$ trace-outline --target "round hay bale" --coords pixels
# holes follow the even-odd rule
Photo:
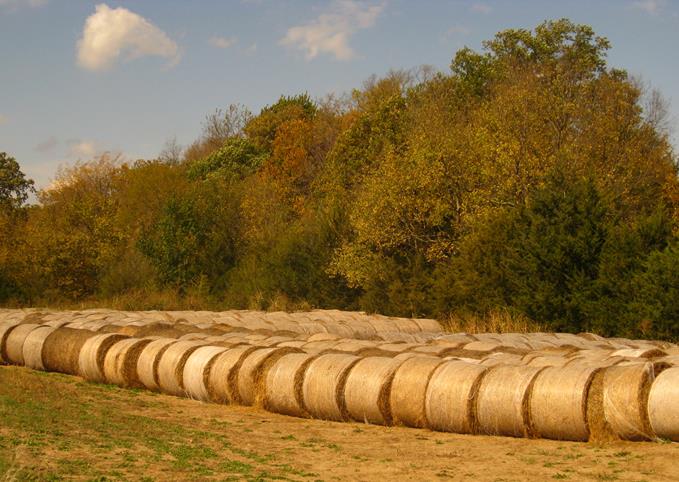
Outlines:
[[[23,345],[23,356],[25,366],[37,370],[45,370],[42,359],[42,349],[46,339],[56,328],[50,326],[42,325],[31,332],[26,338]]]
[[[10,321],[3,323],[0,327],[0,363],[7,363],[6,355],[5,351],[6,343],[7,338],[13,329],[20,325],[20,321]]]
[[[639,365],[611,367],[605,370],[603,382],[603,408],[606,421],[617,436],[624,440],[651,440],[655,438],[648,414],[648,399],[651,386],[654,379],[666,366],[662,364],[647,363]]]
[[[46,326],[47,326],[55,328],[59,328],[69,323],[69,320],[65,319],[58,319],[56,320],[52,320],[45,322],[41,325]]]
[[[225,352],[227,348],[215,346],[202,346],[192,353],[186,361],[183,372],[183,382],[186,394],[189,398],[202,401],[209,401],[209,395],[207,389],[208,374],[218,354]]]
[[[372,342],[364,340],[343,340],[343,341],[333,346],[333,350],[340,352],[351,353],[357,353],[362,350],[366,348],[372,348],[376,345]]]
[[[481,360],[480,364],[487,367],[491,367],[499,365],[522,365],[522,357],[514,354],[501,352],[496,352],[488,355]]]
[[[84,344],[91,338],[98,335],[95,332],[67,327],[60,327],[48,335],[43,344],[42,351],[42,362],[46,370],[51,371],[74,375],[79,375],[79,362],[80,352]]]
[[[272,412],[297,417],[308,417],[309,415],[304,405],[303,394],[303,383],[306,370],[316,356],[304,353],[292,353],[284,355],[273,363],[266,375],[265,395],[263,402],[264,408]]]
[[[530,395],[534,380],[543,368],[520,366],[497,366],[490,369],[487,374],[483,377],[479,391],[476,411],[479,431],[484,434],[513,436],[515,437],[530,436],[532,432],[530,417]]]
[[[679,355],[668,355],[670,356],[663,357],[658,360],[660,362],[665,363],[669,365],[675,366],[679,366]]]
[[[422,428],[426,426],[425,403],[427,389],[430,379],[436,368],[444,362],[438,358],[426,356],[417,356],[413,356],[402,363],[395,372],[392,382],[390,394],[390,406],[394,423],[413,427]]]
[[[339,342],[336,340],[322,340],[320,341],[314,341],[306,343],[300,347],[304,352],[309,353],[320,353],[324,351],[332,349],[341,342]]]
[[[178,396],[184,396],[183,375],[185,364],[190,355],[202,346],[206,346],[202,343],[197,341],[180,340],[169,346],[159,358],[157,370],[158,378],[158,385],[161,391],[167,394]]]
[[[563,367],[572,360],[563,356],[551,355],[545,356],[538,356],[529,361],[526,365],[536,367]]]
[[[557,440],[587,441],[589,437],[589,430],[587,420],[587,401],[589,389],[593,379],[599,369],[590,367],[548,367],[538,374],[533,385],[530,401],[530,419],[536,436]]]
[[[172,344],[177,343],[176,339],[162,337],[152,341],[144,347],[137,361],[137,375],[140,383],[150,390],[159,391],[158,378],[158,365],[161,357],[164,353]]]
[[[24,342],[31,332],[42,325],[32,323],[28,323],[17,326],[9,332],[5,340],[4,354],[3,357],[6,362],[16,365],[23,366],[24,362],[23,350]]]
[[[412,358],[432,358],[437,359],[441,357],[414,352],[406,352],[397,354],[392,359],[403,362]]]
[[[659,437],[679,442],[679,368],[669,368],[661,373],[655,380],[652,385],[649,395],[648,404],[648,415],[653,432]]]
[[[475,405],[480,385],[488,369],[478,364],[472,364],[461,361],[447,361],[437,367],[430,378],[425,395],[425,414],[428,427],[433,430],[466,434],[475,432],[477,421],[476,423]]]
[[[420,331],[425,332],[442,332],[443,330],[442,326],[437,320],[431,319],[423,319],[413,318],[411,321],[415,323],[419,328]]]
[[[383,351],[389,352],[393,352],[395,354],[401,353],[403,352],[410,351],[415,348],[421,347],[423,345],[411,343],[400,342],[396,343],[381,343],[375,346]]]
[[[256,346],[241,345],[230,349],[218,355],[212,364],[207,376],[207,382],[206,386],[208,394],[210,400],[217,403],[236,403],[238,398],[238,388],[236,382],[237,373],[243,361],[249,354],[258,349]]]
[[[104,370],[103,368],[104,379],[109,383],[124,387],[142,388],[144,386],[140,381],[137,372],[137,363],[140,356],[145,347],[154,340],[147,338],[142,339],[134,338],[126,338],[115,343],[108,351],[104,359]]]
[[[490,352],[498,349],[502,349],[502,344],[498,341],[475,341],[466,344],[462,347],[464,350],[475,351]]]
[[[344,393],[344,401],[350,418],[359,422],[387,425],[391,425],[392,419],[389,396],[395,371],[402,363],[391,358],[379,357],[368,357],[360,360],[350,371],[347,377]]]
[[[341,340],[341,337],[336,334],[330,333],[315,333],[317,334],[310,335],[307,339],[308,342],[322,341],[335,340]]]
[[[375,316],[370,317],[366,320],[378,335],[385,332],[400,332],[399,328],[392,320],[379,316],[375,315]]]
[[[613,351],[610,355],[610,357],[638,358],[643,359],[648,359],[662,357],[667,355],[667,353],[657,348],[640,348],[636,349],[632,348],[626,348]]]
[[[117,342],[127,338],[125,335],[121,335],[114,333],[108,333],[104,334],[99,334],[87,340],[81,348],[79,356],[79,373],[84,379],[94,382],[105,382],[104,369],[104,363],[107,352]]]
[[[402,333],[417,333],[421,331],[420,327],[413,319],[403,318],[393,318],[389,320],[395,328],[394,331]]]
[[[353,355],[337,354],[324,354],[312,361],[306,371],[302,388],[304,405],[311,416],[316,418],[339,421],[348,420],[348,415],[344,400],[344,389],[347,376],[352,367],[362,359]]]
[[[239,368],[236,373],[237,399],[239,404],[250,406],[256,404],[261,404],[264,396],[265,387],[262,385],[268,368],[277,360],[284,355],[294,353],[299,353],[301,350],[289,348],[263,348],[255,351],[247,355],[243,360]]]
[[[278,344],[277,347],[279,347],[286,348],[284,347],[293,348],[300,348],[307,344],[307,341],[301,340],[293,340],[284,342]]]

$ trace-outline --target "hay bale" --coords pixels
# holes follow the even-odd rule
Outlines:
[[[530,436],[532,432],[529,407],[531,390],[536,377],[544,368],[521,366],[497,366],[490,369],[487,374],[483,377],[479,391],[476,411],[479,431],[484,434],[513,436],[517,437]]]
[[[530,419],[536,436],[558,440],[587,441],[589,437],[589,430],[587,420],[587,401],[589,389],[593,379],[599,369],[590,367],[548,367],[538,374],[534,383],[529,404],[530,408]]]
[[[94,382],[105,382],[104,369],[104,363],[107,352],[117,342],[127,338],[126,336],[114,333],[107,333],[105,334],[99,334],[87,340],[82,347],[79,356],[79,373],[84,379]]]
[[[140,356],[145,347],[154,340],[150,338],[126,338],[115,343],[108,351],[104,359],[104,370],[103,368],[104,379],[109,383],[124,387],[142,388],[143,386],[139,379],[137,372],[137,363]]]
[[[337,354],[324,354],[312,361],[306,371],[302,388],[304,404],[311,416],[323,419],[339,421],[348,420],[348,415],[344,400],[344,389],[347,376],[352,367],[362,359],[353,355]]]
[[[198,341],[180,340],[169,346],[159,358],[157,370],[158,378],[158,385],[161,391],[167,394],[178,396],[184,396],[183,374],[185,364],[190,355],[205,344]]]
[[[266,374],[271,365],[284,355],[301,352],[300,350],[291,348],[263,348],[255,351],[249,354],[243,359],[242,363],[236,373],[237,399],[238,403],[244,405],[261,405],[265,394],[265,386],[264,386]]]
[[[159,391],[158,378],[158,365],[161,357],[164,353],[172,344],[177,343],[177,339],[165,338],[164,337],[152,341],[144,347],[137,361],[137,376],[142,385],[151,390]]]
[[[350,418],[356,421],[376,424],[391,425],[392,419],[389,396],[395,371],[402,363],[391,358],[379,357],[368,357],[362,359],[352,368],[347,377],[344,393],[344,401]]]
[[[669,368],[661,373],[655,380],[652,385],[649,395],[648,402],[648,415],[653,432],[659,437],[679,442],[679,368]]]
[[[408,354],[412,356],[404,361],[395,372],[392,382],[390,393],[390,406],[394,423],[414,427],[422,428],[426,426],[425,403],[427,389],[430,379],[436,368],[444,362],[442,359],[428,356],[417,356],[413,354]],[[396,357],[400,357],[405,354]]]
[[[23,349],[24,343],[29,334],[41,325],[33,323],[28,323],[17,326],[9,332],[5,340],[3,359],[7,362],[16,365],[23,366],[24,362]]]
[[[26,338],[23,345],[23,356],[25,366],[37,370],[45,370],[42,359],[42,351],[45,340],[56,328],[49,326],[42,325],[31,332]]]
[[[236,383],[236,377],[239,369],[244,359],[258,347],[245,345],[241,345],[234,348],[229,349],[218,355],[212,364],[207,376],[207,382],[206,386],[209,400],[218,403],[237,403],[238,389]]]
[[[499,365],[522,365],[522,357],[514,354],[501,352],[496,352],[488,355],[483,358],[480,362],[480,364],[487,367],[491,367]]]
[[[652,440],[655,436],[649,420],[648,409],[648,401],[650,389],[654,379],[666,366],[662,364],[646,363],[638,365],[611,367],[605,370],[603,382],[603,410],[606,421],[617,436],[624,440]]]
[[[7,363],[6,355],[5,350],[7,337],[16,327],[20,325],[20,321],[10,321],[8,322],[4,322],[0,327],[0,363]]]
[[[283,356],[273,363],[267,373],[265,383],[265,393],[263,402],[264,408],[272,412],[297,417],[305,417],[309,416],[304,404],[302,387],[305,373],[310,363],[314,360],[316,356],[304,353],[291,353]]]
[[[544,355],[535,357],[527,363],[524,363],[528,366],[539,367],[563,367],[572,360],[563,356],[553,355]],[[525,356],[523,361],[525,362]]]
[[[610,357],[638,358],[643,359],[648,359],[662,357],[667,355],[667,353],[655,347],[651,348],[628,348],[616,350],[610,354]]]
[[[79,362],[80,352],[84,344],[91,338],[98,335],[95,332],[67,327],[60,327],[47,336],[43,343],[42,352],[42,362],[46,370],[75,375],[79,375]]]
[[[227,348],[216,346],[202,346],[192,353],[186,361],[183,372],[183,383],[186,394],[189,398],[202,401],[209,401],[209,395],[207,389],[207,378],[212,365],[219,354],[224,352]]]
[[[420,331],[425,332],[435,332],[435,333],[444,331],[439,322],[433,319],[423,319],[413,318],[411,321],[415,323],[419,328]]]
[[[444,431],[467,434],[474,433],[477,424],[476,420],[475,407],[479,387],[488,369],[478,364],[474,364],[461,361],[447,361],[435,368],[427,386],[424,406],[427,425],[432,430]]]

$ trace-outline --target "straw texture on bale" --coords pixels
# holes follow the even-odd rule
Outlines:
[[[615,434],[623,440],[649,440],[655,438],[649,420],[647,404],[652,382],[665,366],[661,364],[646,363],[633,366],[616,366],[606,369],[603,381],[603,406],[605,419]]]
[[[648,405],[648,414],[651,426],[653,430],[658,437],[675,441],[679,441],[679,368],[669,368],[661,373],[654,381],[649,394]]]
[[[425,411],[428,427],[433,430],[467,434],[475,432],[477,423],[476,421],[475,406],[479,389],[488,369],[478,364],[473,364],[460,361],[447,361],[438,367],[431,376],[427,388],[425,398]]]
[[[590,367],[548,367],[538,374],[533,385],[530,402],[530,418],[536,436],[558,440],[587,441],[589,437],[589,430],[587,420],[587,402],[588,392],[592,381],[598,369]]]
[[[291,353],[283,356],[274,362],[266,374],[264,404],[264,408],[275,413],[299,417],[308,417],[308,413],[304,405],[302,386],[306,370],[311,362],[315,359],[314,355],[303,353]]]
[[[230,349],[218,355],[212,364],[207,377],[207,391],[210,400],[217,403],[235,403],[238,396],[236,382],[236,377],[243,360],[258,347],[246,345],[241,345]]]
[[[530,436],[532,432],[530,420],[530,393],[537,374],[544,368],[520,366],[497,366],[490,369],[483,379],[479,391],[476,411],[479,431],[484,434],[513,436],[517,437]]]
[[[81,348],[79,356],[79,374],[88,381],[97,382],[101,382],[105,381],[104,372],[104,363],[105,357],[109,349],[117,342],[127,338],[125,335],[121,335],[114,333],[106,333],[97,335],[87,340]]]
[[[356,421],[376,424],[391,425],[392,417],[389,397],[394,374],[400,363],[392,358],[378,357],[368,357],[362,359],[352,368],[347,377],[344,393],[344,401],[350,418]]]
[[[87,340],[97,335],[96,333],[88,330],[83,330],[66,327],[61,327],[52,332],[44,341],[42,351],[42,361],[46,370],[75,375],[79,374],[79,358],[81,349]]]
[[[426,426],[425,406],[426,390],[431,377],[437,367],[443,363],[442,359],[425,356],[416,356],[412,353],[410,358],[405,360],[395,372],[392,382],[390,393],[390,404],[392,413],[393,423],[414,427],[422,428]]]
[[[13,321],[8,323],[3,323],[0,327],[0,363],[7,363],[5,350],[7,337],[8,337],[12,330],[14,330],[21,323],[17,321]]]
[[[46,339],[56,328],[49,326],[42,325],[31,332],[26,338],[23,345],[23,356],[25,366],[37,370],[45,370],[42,359],[42,351],[43,345]]]
[[[140,356],[145,347],[154,340],[146,338],[142,339],[134,338],[128,338],[117,342],[107,351],[104,361],[104,378],[109,383],[124,387],[142,388],[143,386],[139,379],[137,372],[137,363]]]
[[[289,348],[263,348],[250,353],[243,361],[236,374],[236,380],[238,403],[249,406],[254,404],[261,405],[265,394],[265,385],[264,387],[266,373],[272,364],[284,355],[294,353],[299,353],[300,350]]]
[[[137,361],[137,373],[139,381],[148,389],[157,391],[159,389],[158,380],[158,366],[161,356],[172,344],[177,343],[177,339],[163,338],[159,338],[148,344],[142,351]]]
[[[652,358],[663,357],[667,353],[657,348],[638,348],[640,349],[629,348],[615,350],[610,356],[613,357],[643,358],[647,359]]]
[[[203,401],[209,401],[209,395],[207,389],[207,380],[210,368],[218,355],[226,350],[226,348],[217,346],[204,346],[199,348],[191,354],[184,365],[183,378],[183,382],[186,395],[192,399]]]
[[[338,421],[348,420],[348,415],[344,401],[344,389],[347,376],[351,368],[362,359],[353,355],[337,354],[326,354],[318,357],[307,368],[302,388],[304,404],[310,415],[316,418]]]
[[[205,344],[198,341],[193,341],[183,340],[170,345],[159,358],[157,370],[158,378],[158,385],[161,391],[167,394],[178,396],[184,395],[183,374],[185,364],[190,355]]]
[[[16,365],[23,366],[24,362],[23,349],[24,343],[28,335],[41,325],[31,323],[27,323],[15,327],[7,336],[5,342],[5,353],[3,357],[7,362]]]

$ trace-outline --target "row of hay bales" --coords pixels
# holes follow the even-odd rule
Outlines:
[[[155,337],[135,338],[120,333],[103,333],[69,327],[56,327],[46,324],[6,322],[0,325],[0,361],[39,369],[78,375],[90,381],[114,383],[124,387],[139,387],[210,402],[257,405],[276,413],[340,421],[350,420],[387,425],[397,424],[443,431],[574,440],[602,440],[606,439],[651,440],[660,437],[679,441],[679,368],[641,358],[626,365],[604,366],[580,364],[559,366],[539,366],[500,364],[486,365],[483,360],[438,357],[406,351],[393,357],[360,355],[334,352],[305,352],[299,347],[219,344],[212,341]]]

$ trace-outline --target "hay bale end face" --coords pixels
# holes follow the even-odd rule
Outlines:
[[[272,364],[284,355],[293,353],[297,353],[301,350],[290,348],[263,348],[255,351],[246,356],[236,373],[236,382],[238,399],[238,403],[245,405],[261,404],[263,400],[265,388],[263,383],[266,373]]]
[[[648,406],[648,414],[650,423],[653,430],[658,437],[675,441],[679,441],[679,368],[669,368],[661,373],[653,382],[649,395]]]
[[[155,391],[159,390],[158,379],[158,364],[162,355],[172,344],[177,343],[177,339],[164,338],[160,338],[148,344],[142,351],[137,361],[137,375],[140,382],[147,388]]]
[[[299,417],[308,417],[308,413],[304,405],[302,386],[305,373],[310,363],[314,360],[316,356],[304,353],[294,353],[284,355],[273,364],[267,373],[265,385],[264,408],[275,413]]]
[[[347,377],[344,393],[344,400],[349,416],[355,421],[368,423],[388,425],[392,424],[392,417],[389,397],[394,374],[400,363],[392,358],[380,357],[368,357],[362,359],[352,368]]]
[[[591,383],[598,369],[593,367],[579,367],[550,367],[545,369],[537,375],[531,394],[530,405],[530,417],[536,436],[546,438],[558,440],[587,441],[589,437],[589,429],[587,421],[587,398]]]
[[[31,332],[40,327],[40,325],[32,323],[24,323],[14,328],[7,336],[5,342],[5,352],[3,358],[8,362],[15,365],[23,366],[24,362],[23,349],[25,340],[29,336]]]
[[[105,382],[104,371],[104,363],[106,355],[109,349],[117,342],[127,338],[126,336],[114,333],[106,333],[97,335],[87,340],[82,347],[79,356],[79,374],[88,381],[97,382]]]
[[[310,364],[306,371],[302,388],[304,404],[311,416],[322,419],[340,421],[348,420],[348,415],[344,401],[344,391],[346,379],[350,369],[362,359],[353,355],[335,354],[326,354],[318,357]]]
[[[43,325],[32,331],[25,339],[23,347],[23,355],[25,366],[38,370],[46,370],[43,364],[42,351],[46,338],[57,329],[50,326]]]
[[[413,355],[405,360],[395,372],[390,391],[390,406],[394,423],[414,427],[422,428],[427,425],[425,413],[425,402],[427,387],[434,370],[444,362],[440,358]]]
[[[85,343],[91,338],[98,335],[95,332],[67,327],[61,327],[52,332],[44,341],[42,351],[42,361],[46,370],[51,371],[74,375],[79,375],[79,362],[80,352]]]
[[[178,396],[184,395],[183,374],[185,364],[190,355],[205,344],[198,341],[190,341],[182,340],[171,345],[160,355],[157,368],[158,384],[161,391],[167,394]]]
[[[497,366],[490,369],[488,373],[483,377],[479,391],[476,412],[479,432],[491,435],[502,435],[518,437],[526,437],[532,434],[529,405],[530,395],[533,383],[537,375],[543,368],[520,366]]]
[[[209,401],[209,395],[207,389],[207,378],[212,364],[218,355],[226,351],[226,348],[217,346],[204,346],[199,348],[191,354],[184,365],[183,378],[183,382],[186,396],[194,400]]]
[[[5,351],[6,349],[6,341],[11,331],[15,329],[21,323],[18,321],[7,321],[0,325],[0,364],[8,363],[6,358],[7,356]]]
[[[428,427],[433,430],[467,434],[475,432],[476,422],[475,405],[480,385],[488,369],[479,364],[468,363],[463,361],[447,361],[436,368],[429,381],[426,392],[425,401],[425,411]]]
[[[243,361],[249,354],[257,349],[257,347],[246,345],[240,345],[236,347],[228,349],[224,352],[219,354],[213,362],[207,376],[207,382],[206,386],[208,394],[210,400],[216,403],[236,403],[238,397],[237,392],[236,379],[236,375]]]
[[[114,344],[108,351],[104,360],[104,379],[109,383],[123,387],[142,388],[143,386],[139,379],[137,372],[137,363],[141,353],[146,346],[154,340],[148,339],[129,338],[121,340]]]

